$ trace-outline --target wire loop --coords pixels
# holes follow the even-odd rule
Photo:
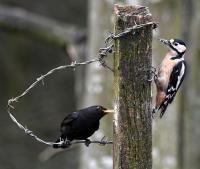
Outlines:
[[[151,22],[148,23],[139,25],[136,25],[130,28],[128,28],[122,32],[116,35],[115,34],[110,32],[108,37],[105,40],[105,46],[102,48],[100,48],[96,58],[94,59],[79,63],[75,61],[73,63],[72,61],[70,65],[63,65],[55,68],[47,72],[46,74],[42,75],[36,79],[36,81],[31,84],[27,89],[18,96],[14,98],[9,99],[7,105],[7,111],[12,121],[21,129],[28,135],[32,137],[39,142],[51,146],[56,144],[59,145],[63,145],[65,141],[61,140],[59,143],[45,141],[34,134],[33,131],[29,130],[25,125],[25,127],[17,121],[17,119],[11,114],[11,110],[14,110],[15,108],[13,105],[13,103],[17,102],[23,97],[29,93],[33,88],[40,83],[41,81],[44,86],[44,79],[50,75],[58,71],[70,68],[74,69],[79,66],[86,65],[96,62],[99,62],[101,66],[110,70],[113,71],[106,63],[107,62],[103,59],[110,53],[112,53],[113,49],[114,46],[113,41],[117,39],[125,36],[130,33],[134,32],[137,29],[141,28],[145,26],[151,25],[153,29],[157,28],[157,23]],[[101,145],[112,144],[112,141],[108,141],[104,136],[100,141],[91,141],[91,143],[96,143]],[[75,140],[71,142],[69,143],[71,144],[86,143],[86,140]]]

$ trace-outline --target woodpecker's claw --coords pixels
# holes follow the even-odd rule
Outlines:
[[[157,70],[155,67],[151,66],[151,70],[155,73]]]
[[[152,82],[154,78],[152,75],[150,79],[146,79],[150,82]]]
[[[154,115],[156,112],[156,108],[153,108],[152,113],[152,119],[154,119]]]
[[[154,118],[154,114],[153,112],[151,116],[152,118],[153,120]]]
[[[150,82],[154,80],[156,78],[154,77],[158,77],[157,76],[156,70],[157,71],[155,67],[153,67],[152,65],[151,70],[149,70],[151,78],[147,80]]]
[[[61,144],[61,148],[67,148],[71,146],[71,142],[70,141],[66,139],[62,145]]]

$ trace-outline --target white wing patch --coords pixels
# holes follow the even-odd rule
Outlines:
[[[172,87],[168,89],[168,92],[175,91],[176,90],[172,85]]]
[[[180,70],[180,75],[178,77],[178,81],[176,87],[176,89],[177,91],[181,82],[181,80],[184,75],[185,70],[185,66],[183,62],[182,64],[181,71]]]
[[[178,90],[184,77],[186,67],[185,66],[184,62],[181,63],[181,68],[174,71],[176,72],[174,72],[175,74],[179,73],[177,79],[176,85],[174,87],[173,84],[171,84],[172,86],[169,87],[167,91],[167,94],[163,103],[163,106],[167,106],[170,102],[171,104],[171,102],[176,94],[176,93]]]

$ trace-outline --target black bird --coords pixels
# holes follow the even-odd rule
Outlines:
[[[62,122],[60,128],[61,135],[60,138],[55,142],[57,143],[61,141],[64,141],[64,144],[60,145],[56,144],[53,145],[54,148],[66,148],[70,146],[70,142],[73,140],[85,140],[87,147],[90,143],[90,140],[87,138],[89,137],[97,130],[99,129],[99,120],[105,115],[109,113],[113,113],[115,111],[107,109],[99,105],[97,105],[95,106],[87,107],[87,108],[79,110],[80,111],[73,112],[66,116],[65,118]]]

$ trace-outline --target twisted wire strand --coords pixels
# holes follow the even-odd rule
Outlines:
[[[52,69],[45,74],[37,78],[26,90],[16,97],[8,100],[7,109],[9,116],[14,123],[22,130],[28,135],[32,137],[37,141],[44,144],[51,146],[56,144],[57,145],[62,145],[66,143],[62,140],[61,141],[57,143],[46,141],[40,138],[25,126],[25,128],[21,123],[20,124],[10,111],[16,109],[13,105],[13,103],[17,102],[23,97],[29,93],[33,88],[41,82],[44,84],[43,80],[50,75],[60,70],[63,70],[69,68],[75,69],[76,67],[90,64],[96,62],[97,62],[102,66],[112,71],[114,71],[105,63],[107,62],[103,59],[110,53],[112,53],[112,49],[114,46],[113,41],[119,38],[121,38],[131,33],[134,33],[134,31],[145,26],[151,25],[153,29],[157,28],[157,23],[151,22],[144,24],[136,25],[132,26],[134,27],[128,28],[122,32],[116,35],[115,35],[111,32],[108,37],[105,40],[105,44],[104,48],[100,48],[98,54],[97,53],[97,58],[83,62],[79,62],[79,63],[75,61],[73,62],[69,65],[63,65]],[[112,141],[108,141],[104,136],[100,141],[92,141],[89,143],[95,143],[101,145],[112,144],[113,142]],[[70,146],[72,144],[86,143],[86,140],[75,140],[70,142]]]

